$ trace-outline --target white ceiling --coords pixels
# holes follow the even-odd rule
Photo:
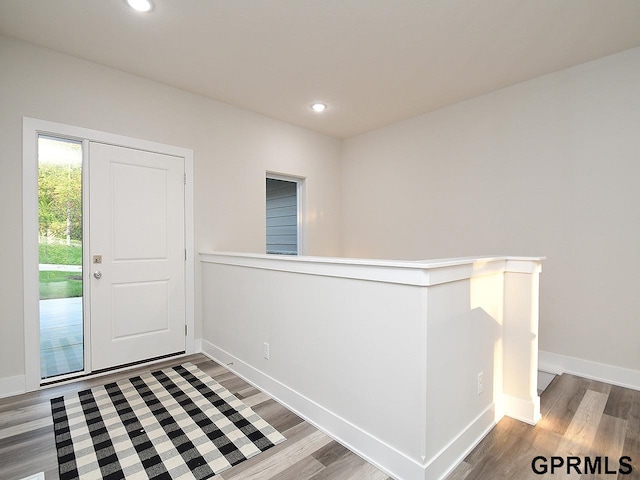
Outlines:
[[[640,0],[156,0],[153,13],[142,14],[131,11],[122,0],[0,0],[0,33],[126,71],[339,138],[349,137],[528,79],[640,45]],[[329,109],[319,116],[308,107],[315,101],[327,102]]]

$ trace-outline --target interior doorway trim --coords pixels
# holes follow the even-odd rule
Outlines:
[[[186,179],[185,192],[185,245],[186,251],[185,274],[185,317],[187,332],[185,339],[185,353],[195,353],[195,334],[194,321],[195,295],[194,212],[193,150],[175,146],[59,123],[24,117],[23,122],[23,267],[24,313],[25,381],[25,391],[39,390],[41,382],[40,360],[38,249],[38,170],[37,145],[38,135],[44,134],[89,142],[90,141],[125,147],[184,158]]]

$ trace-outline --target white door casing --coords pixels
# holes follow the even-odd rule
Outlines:
[[[185,351],[185,312],[184,169],[184,158],[92,142],[89,147],[90,171],[90,192],[91,312],[91,363],[93,371],[179,352]],[[99,255],[102,263],[94,263]]]

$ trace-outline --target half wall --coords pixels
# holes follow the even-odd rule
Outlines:
[[[539,399],[537,392],[538,279],[542,258],[497,257],[445,259],[413,262],[315,257],[289,257],[227,253],[201,254],[203,301],[203,351],[394,477],[409,480],[439,479],[446,475],[504,414],[533,424],[539,419]]]

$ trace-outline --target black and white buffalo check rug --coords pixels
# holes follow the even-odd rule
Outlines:
[[[51,404],[60,475],[61,480],[80,478],[85,479],[203,479],[211,477],[285,440],[281,434],[226,389],[192,364],[187,364],[146,374],[51,400]]]

